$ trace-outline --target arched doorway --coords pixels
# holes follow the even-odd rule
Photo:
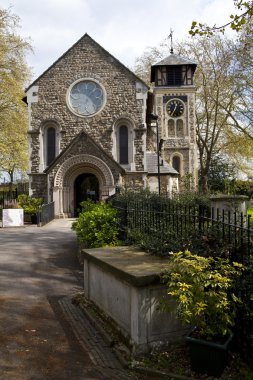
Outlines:
[[[76,200],[76,195],[80,198],[76,189],[81,189],[80,183],[76,186],[75,182],[79,176],[84,175],[91,178],[91,174],[98,180],[97,191],[95,194],[95,199],[104,199],[115,193],[115,184],[113,175],[110,169],[104,161],[94,156],[86,154],[79,154],[81,155],[71,157],[65,160],[59,168],[54,179],[53,196],[53,200],[55,203],[55,215],[58,217],[73,217],[76,213],[76,204],[81,202]],[[84,199],[87,198],[87,191],[84,195]]]
[[[76,217],[80,209],[80,203],[89,199],[96,201],[99,200],[99,182],[97,178],[94,174],[88,173],[82,173],[75,179],[74,186],[75,208],[75,215]]]

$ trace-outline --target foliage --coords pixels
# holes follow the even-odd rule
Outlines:
[[[143,202],[146,204],[150,203],[160,205],[166,204],[181,205],[209,205],[209,199],[205,194],[193,191],[188,190],[173,194],[173,198],[169,198],[157,195],[159,194],[148,189],[143,189],[136,191],[129,190],[128,188],[121,188],[114,198],[115,201],[123,202],[127,204],[133,202]]]
[[[164,58],[164,55],[167,50],[167,48],[166,44],[161,44],[157,47],[150,47],[146,48],[142,55],[136,59],[134,69],[135,74],[145,81],[148,84],[150,84],[150,72],[151,66],[163,58]]]
[[[149,190],[148,188],[144,189],[141,189],[137,191],[131,191],[133,190],[126,188],[128,187],[122,187],[118,189],[118,192],[114,198],[115,200],[120,201],[129,202],[134,201],[137,199],[144,201],[146,200],[149,201],[158,201],[160,198],[158,194]]]
[[[204,231],[199,230],[188,221],[187,226],[185,220],[181,220],[177,226],[169,226],[164,230],[148,229],[144,230],[140,228],[129,228],[127,239],[127,244],[135,245],[146,252],[161,256],[169,256],[171,251],[186,250],[193,250],[196,254],[207,257],[209,256],[216,257],[227,257],[231,244],[227,238],[221,236],[220,228],[217,224],[206,227]],[[179,227],[180,223],[184,223],[184,229]]]
[[[222,150],[233,166],[237,168],[237,172],[242,172],[245,176],[250,177],[252,174],[252,165],[253,137],[253,130],[251,125],[250,127],[250,120],[252,117],[252,112],[249,108],[246,114],[246,110],[243,110],[238,102],[237,106],[236,113],[238,120],[235,121],[236,129],[232,130],[226,130],[226,140],[222,146]],[[241,128],[239,121],[243,113],[243,120],[244,127],[239,133],[238,129],[242,129]],[[243,94],[239,98],[243,101]],[[250,87],[247,88],[250,90]],[[253,87],[253,80],[252,85]]]
[[[252,16],[253,14],[253,8],[252,1],[234,0],[234,4],[236,8],[239,12],[239,13],[229,15],[230,21],[220,26],[209,26],[205,24],[193,20],[189,34],[192,36],[198,35],[202,36],[206,35],[211,36],[216,32],[220,32],[224,33],[225,29],[229,27],[233,30],[237,31],[237,32],[241,30]]]
[[[251,161],[252,157],[253,139],[253,130],[252,126],[253,114],[251,103],[253,94],[253,48],[253,5],[252,1],[244,2],[238,0],[234,2],[238,9],[246,11],[240,16],[232,16],[231,27],[238,31],[238,39],[230,43],[226,48],[227,54],[227,59],[223,61],[219,55],[213,65],[216,74],[217,63],[224,62],[224,67],[228,68],[228,73],[227,78],[230,78],[230,85],[226,78],[225,79],[221,94],[224,98],[220,97],[215,100],[216,105],[222,110],[227,117],[227,127],[222,129],[222,141],[220,136],[218,141],[223,143],[216,146],[221,150],[235,163],[238,169],[248,175],[251,175],[252,166]],[[214,141],[211,134],[208,141],[203,141],[210,146],[210,142]],[[210,40],[216,39],[217,35],[210,38],[210,34],[208,33]],[[202,39],[206,42],[206,36]],[[222,66],[220,71],[223,72]]]
[[[252,259],[248,262],[243,274],[238,284],[238,288],[240,289],[240,295],[242,302],[240,305],[235,332],[235,336],[236,344],[240,349],[241,355],[245,361],[253,366],[253,257],[250,258]]]
[[[18,35],[16,30],[19,25],[19,18],[9,12],[11,11],[0,8],[0,101],[0,120],[1,118],[0,129],[1,136],[0,145],[0,170],[9,173],[11,184],[13,181],[13,177],[16,170],[22,171],[26,171],[28,166],[27,125],[27,111],[26,106],[22,99],[24,96],[24,88],[30,74],[25,59],[25,55],[31,48],[28,42],[24,40]]]
[[[231,182],[235,178],[236,174],[234,165],[230,162],[228,162],[227,158],[223,157],[220,155],[213,155],[211,159],[208,175],[208,186],[211,192],[225,192],[227,182]]]
[[[245,195],[251,198],[253,193],[253,181],[236,180],[233,184],[233,190],[234,194],[243,195]]]
[[[210,201],[206,196],[196,193],[185,193],[179,194],[172,199],[159,197],[156,193],[152,193],[148,191],[132,192],[126,190],[117,195],[112,202],[115,208],[121,211],[121,223],[123,227],[127,232],[126,242],[136,246],[145,251],[154,254],[164,256],[168,255],[170,251],[185,250],[192,250],[201,255],[216,256],[218,255],[226,257],[230,248],[231,242],[223,236],[220,230],[220,226],[217,222],[212,224],[206,222],[210,216]],[[222,229],[226,234],[226,226]],[[203,218],[199,219],[200,214]],[[230,236],[231,231],[227,233]]]
[[[238,95],[235,90],[236,86],[236,68],[233,64],[233,57],[231,53],[232,48],[235,48],[235,43],[231,40],[223,38],[219,36],[215,36],[212,38],[203,38],[195,39],[182,46],[181,50],[192,57],[198,64],[195,76],[195,83],[197,88],[196,103],[196,123],[197,143],[199,152],[200,168],[199,176],[201,187],[204,193],[208,191],[208,177],[213,156],[221,152],[226,141],[226,133],[234,127],[227,111],[233,112],[238,103]]]
[[[24,209],[24,213],[32,215],[37,213],[42,205],[43,204],[43,200],[42,198],[38,198],[32,197],[26,194],[20,194],[17,199],[18,204],[20,207]]]
[[[242,45],[249,46],[246,50],[246,55],[250,56],[247,61],[252,62],[251,36],[246,35],[239,41],[216,35],[211,38],[206,37],[196,38],[181,43],[178,47],[180,53],[187,56],[193,60],[198,64],[195,75],[195,84],[197,88],[196,99],[196,129],[200,163],[200,171],[199,176],[202,189],[205,193],[208,191],[208,177],[212,165],[212,161],[219,157],[226,156],[233,166],[241,170],[248,166],[244,163],[251,157],[253,136],[252,127],[252,114],[250,105],[251,91],[253,87],[253,78],[249,70],[247,65],[239,64],[243,59]]]
[[[177,301],[177,310],[178,316],[183,323],[190,326],[196,326],[200,337],[211,340],[231,334],[231,330],[235,323],[236,311],[240,300],[236,294],[234,288],[235,282],[241,275],[243,270],[243,266],[235,262],[231,264],[226,260],[219,258],[217,259],[201,257],[186,251],[182,252],[172,253],[166,269],[162,275],[162,280],[166,283],[168,290],[168,294]],[[169,307],[169,303],[165,300],[163,305],[165,309]]]
[[[124,233],[121,238],[128,244],[132,244],[150,253],[163,256],[168,255],[170,251],[185,250],[193,251],[197,254],[204,256],[222,257],[225,258],[232,257],[236,260],[243,261],[252,249],[251,235],[251,231],[246,229],[245,219],[238,214],[230,213],[220,210],[219,216],[212,218],[210,203],[205,197],[201,198],[191,198],[187,204],[187,194],[183,201],[158,197],[138,197],[138,193],[128,192],[125,197],[123,193],[113,199],[112,204],[119,211],[120,228]]]
[[[84,243],[87,248],[93,248],[107,246],[115,246],[119,244],[118,238],[118,224],[117,211],[111,207],[111,205],[103,202],[95,203],[89,200],[81,203],[82,211],[79,215],[77,221],[72,224],[72,229],[76,231],[79,242]]]

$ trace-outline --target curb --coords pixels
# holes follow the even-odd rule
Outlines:
[[[158,376],[162,378],[180,380],[197,380],[196,378],[180,375],[173,373],[136,365],[132,365],[123,357],[119,351],[115,346],[115,341],[111,337],[105,330],[94,316],[80,303],[77,307],[78,307],[93,326],[98,330],[102,337],[105,341],[112,349],[115,355],[124,369],[134,370],[139,373],[150,375],[150,380],[152,375],[154,376]]]
[[[115,346],[115,342],[99,323],[96,319],[96,318],[91,315],[88,310],[84,308],[83,305],[79,304],[78,306],[85,315],[85,316],[89,321],[99,332],[105,341],[112,349],[115,355],[124,369],[125,368],[130,369],[129,364],[117,349]]]

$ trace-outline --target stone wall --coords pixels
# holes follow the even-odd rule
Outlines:
[[[34,197],[42,197],[45,203],[48,202],[47,189],[47,175],[43,173],[41,174],[36,174],[32,176],[30,174],[30,189],[29,193]]]

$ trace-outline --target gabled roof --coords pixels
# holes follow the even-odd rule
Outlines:
[[[151,66],[151,82],[154,82],[155,80],[156,67],[167,66],[177,66],[190,65],[192,68],[193,69],[193,73],[195,72],[197,65],[197,63],[192,61],[187,58],[171,53],[170,55],[159,62]]]
[[[62,59],[73,49],[83,40],[85,39],[89,40],[96,45],[105,53],[111,58],[121,65],[125,70],[133,76],[140,82],[144,85],[149,89],[149,86],[140,78],[116,58],[113,56],[106,50],[93,39],[86,33],[73,45],[62,55],[47,69],[36,79],[27,87],[25,91],[28,91],[32,86],[36,84],[36,82],[40,79],[53,67]]]
[[[64,148],[61,152],[55,159],[44,171],[44,173],[49,173],[52,169],[53,167],[57,165],[61,158],[65,156],[78,141],[84,136],[88,138],[90,144],[94,145],[97,149],[111,161],[114,165],[118,167],[119,171],[119,172],[124,173],[125,171],[120,164],[113,159],[97,142],[84,131],[81,131],[80,133],[75,136],[68,146]]]
[[[146,152],[146,156],[147,170],[148,174],[154,174],[154,175],[158,174],[158,170],[157,153],[153,152]],[[160,166],[160,174],[166,174],[179,175],[179,173],[170,165],[165,161],[162,161],[160,157],[161,164],[162,163]]]
[[[186,58],[172,53],[161,61],[151,66],[168,66],[173,65],[171,66],[180,65],[192,65],[197,66],[197,63]]]

